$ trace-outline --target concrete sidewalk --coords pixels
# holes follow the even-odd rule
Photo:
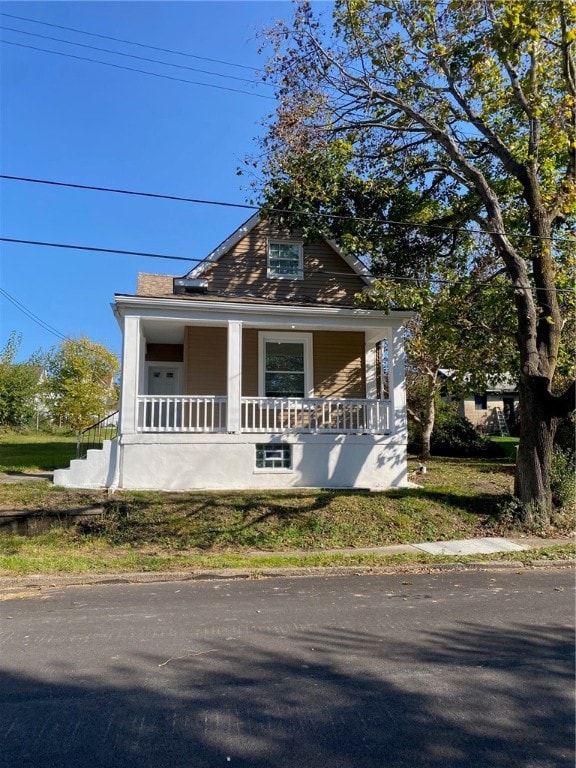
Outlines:
[[[213,579],[222,580],[254,578],[293,577],[329,576],[371,573],[388,574],[434,570],[511,569],[538,567],[563,568],[574,568],[576,560],[572,559],[559,560],[539,559],[537,555],[527,563],[519,560],[463,562],[457,560],[458,556],[468,557],[481,554],[522,552],[541,549],[573,543],[575,538],[554,539],[485,537],[473,539],[384,546],[384,547],[282,551],[277,553],[257,551],[242,553],[253,560],[253,565],[242,568],[190,568],[184,571],[117,572],[73,574],[36,574],[25,576],[0,576],[0,600],[33,596],[39,589],[111,584],[129,584]],[[258,561],[276,554],[289,555],[340,554],[344,555],[365,554],[394,555],[403,553],[454,556],[454,560],[435,563],[429,561],[387,565],[277,566],[260,565]]]
[[[367,554],[391,555],[406,553],[416,554],[423,552],[433,555],[451,555],[472,556],[478,554],[483,554],[519,552],[535,549],[542,549],[574,543],[574,538],[545,539],[536,537],[508,538],[493,537],[484,537],[469,539],[409,544],[401,544],[376,547],[305,550],[284,550],[278,554],[287,555],[305,555],[335,553],[344,555]],[[253,551],[242,554],[255,558],[271,556],[272,552]]]

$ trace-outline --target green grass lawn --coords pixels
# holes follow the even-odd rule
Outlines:
[[[519,438],[515,437],[495,436],[491,436],[490,440],[501,448],[503,455],[508,458],[515,460],[516,452],[519,442]]]
[[[100,505],[105,509],[102,519],[71,528],[56,524],[46,533],[30,537],[0,534],[0,573],[166,570],[195,567],[244,567],[255,562],[248,555],[254,551],[261,553],[257,566],[285,565],[372,564],[433,561],[425,556],[399,555],[391,559],[365,555],[318,554],[312,550],[361,547],[506,534],[497,515],[499,507],[511,495],[514,466],[506,460],[431,459],[426,475],[412,474],[419,487],[375,493],[343,490],[310,490],[172,493],[118,491],[110,496],[104,491],[88,491],[58,488],[46,481],[0,485],[0,510],[24,509],[48,512]],[[1,439],[0,452],[3,467],[11,467],[13,471],[50,469],[63,446],[72,451],[74,444],[57,437],[51,444],[49,439],[36,442]],[[567,529],[571,521],[559,519],[554,536]],[[416,474],[418,461],[409,461],[409,468]],[[22,446],[21,454],[13,448],[8,458],[8,446]]]
[[[76,457],[76,435],[54,435],[39,433],[26,434],[10,433],[0,433],[0,473],[50,471],[57,468],[67,467],[72,459]]]

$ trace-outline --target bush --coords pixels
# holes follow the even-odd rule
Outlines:
[[[562,510],[572,510],[576,505],[576,463],[574,451],[568,450],[564,450],[557,445],[553,448],[553,454],[551,468],[551,479],[552,501],[555,507]]]
[[[479,457],[486,456],[489,451],[489,441],[477,432],[473,425],[464,417],[458,415],[449,409],[443,409],[438,415],[431,440],[431,451],[433,455],[461,457]]]
[[[435,424],[431,439],[431,455],[455,457],[484,457],[490,455],[495,455],[491,442],[486,438],[479,434],[472,424],[464,417],[458,415],[455,410],[455,406],[443,403],[439,403],[437,408]],[[418,453],[420,449],[420,439],[417,426],[409,422],[409,437],[408,450],[413,453]]]
[[[576,449],[576,416],[573,414],[563,419],[557,429],[554,442],[556,447],[557,446],[565,452],[574,452]]]

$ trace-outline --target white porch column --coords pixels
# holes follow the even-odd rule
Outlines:
[[[133,316],[124,317],[120,407],[120,419],[119,430],[120,434],[135,433],[137,429],[136,398],[139,392],[140,378],[143,361],[143,339],[140,326],[140,318]]]
[[[377,342],[367,332],[365,335],[365,361],[366,383],[366,399],[377,399],[377,348],[376,346]]]
[[[393,433],[397,435],[402,435],[407,442],[407,425],[406,402],[405,375],[405,358],[404,327],[396,327],[392,329],[391,340],[389,351],[389,376],[390,396],[392,404],[393,414]]]
[[[227,348],[227,429],[228,433],[239,433],[241,430],[241,385],[242,377],[241,373],[242,363],[242,322],[236,321],[228,321]]]

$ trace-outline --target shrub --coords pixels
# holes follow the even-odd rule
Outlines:
[[[574,452],[576,449],[576,416],[573,414],[562,420],[556,432],[554,443],[565,452]]]
[[[478,433],[472,424],[464,417],[458,415],[452,406],[441,406],[438,411],[431,441],[431,451],[433,455],[461,457],[478,457],[487,456],[489,449],[489,441]]]
[[[553,454],[551,468],[551,480],[552,500],[555,508],[568,510],[573,509],[576,505],[576,463],[574,451],[564,450],[556,444],[553,450]]]

